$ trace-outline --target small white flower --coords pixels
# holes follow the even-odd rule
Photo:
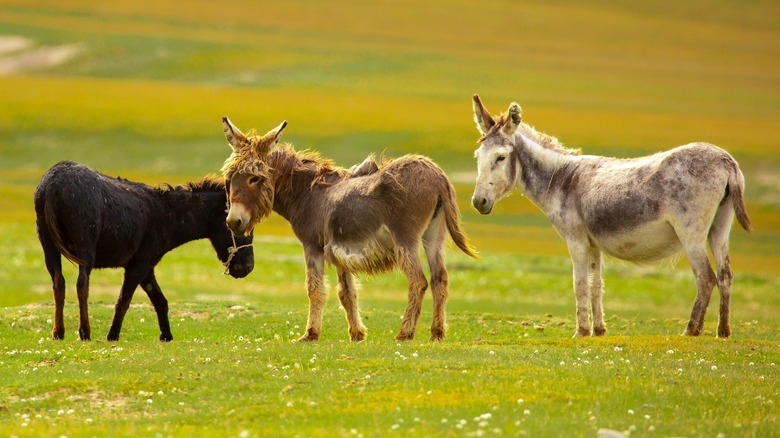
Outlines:
[[[489,353],[490,355],[494,355],[496,353],[492,350],[490,350]]]
[[[529,409],[525,409],[523,412],[524,415],[530,415],[530,413],[531,413]]]
[[[152,404],[153,402],[153,401],[151,398],[146,400],[147,404]]]
[[[666,353],[669,354],[674,354],[674,350],[670,349],[669,351],[668,349]]]
[[[629,415],[634,415],[634,413],[635,413],[633,409],[628,409],[628,411],[627,411]]]
[[[370,379],[371,377],[370,373],[369,375],[368,373],[365,377],[366,380]]]
[[[517,400],[517,404],[522,404],[524,403],[524,399],[520,398],[518,399]]]
[[[718,369],[717,366],[713,365],[711,368],[712,371],[713,369],[713,371]]]

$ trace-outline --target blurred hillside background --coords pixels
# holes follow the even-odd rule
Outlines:
[[[478,93],[494,115],[505,110],[512,100],[524,106],[524,120],[585,153],[625,157],[649,154],[692,141],[707,141],[725,148],[738,159],[747,178],[747,205],[756,230],[750,235],[735,227],[732,236],[732,259],[737,277],[751,275],[775,281],[780,265],[780,147],[776,134],[780,125],[780,4],[776,1],[496,1],[362,2],[151,1],[145,0],[109,2],[80,1],[0,0],[0,297],[0,305],[50,301],[51,291],[35,234],[32,194],[45,169],[63,158],[81,162],[107,174],[153,183],[179,183],[218,172],[229,151],[219,121],[226,114],[241,128],[265,131],[288,119],[284,138],[298,148],[312,148],[348,167],[371,153],[431,155],[456,183],[466,230],[482,254],[502,254],[559,256],[564,274],[568,269],[565,245],[539,211],[519,194],[501,202],[491,216],[480,216],[468,205],[477,169],[472,155],[478,136],[472,120],[471,94]],[[257,235],[291,238],[289,226],[276,216],[257,229]],[[116,296],[118,276],[108,282],[108,302]],[[684,262],[667,271],[690,275]],[[258,264],[267,255],[256,245]]]

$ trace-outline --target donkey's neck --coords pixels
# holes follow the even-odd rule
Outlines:
[[[565,191],[574,175],[579,157],[575,155],[570,155],[548,148],[544,147],[533,140],[518,133],[516,137],[516,148],[518,165],[518,176],[516,180],[516,187],[535,204],[547,213],[555,205],[559,205],[560,197],[566,195]]]
[[[162,194],[166,198],[164,205],[167,210],[167,227],[162,225],[160,229],[165,229],[163,239],[171,249],[190,241],[206,238],[211,234],[211,229],[217,218],[224,217],[227,202],[225,192],[205,191],[181,191]]]
[[[290,150],[276,150],[272,165],[274,174],[274,194],[273,210],[289,221],[301,204],[300,200],[311,192],[313,186],[321,182],[326,183],[332,183],[331,179],[339,179],[338,172],[328,172],[323,169],[321,161],[301,156]],[[335,173],[332,177],[327,177],[331,173]]]

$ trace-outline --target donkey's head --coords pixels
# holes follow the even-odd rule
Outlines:
[[[516,103],[510,104],[507,114],[501,116],[497,119],[493,118],[483,105],[479,97],[475,94],[473,98],[474,119],[481,136],[479,140],[479,147],[474,154],[477,159],[478,171],[475,189],[472,199],[472,204],[481,214],[489,214],[492,210],[495,203],[510,193],[514,186],[518,176],[518,162],[515,133],[521,122],[521,107]]]
[[[286,121],[262,136],[250,131],[248,135],[244,135],[227,117],[223,117],[223,127],[226,138],[233,152],[223,165],[222,172],[226,179],[226,186],[229,208],[226,220],[228,226],[235,235],[250,235],[255,225],[271,213],[273,206],[275,192],[273,170],[267,162],[268,155],[278,142],[283,130],[287,125]]]

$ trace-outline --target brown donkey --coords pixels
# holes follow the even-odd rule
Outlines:
[[[228,227],[237,235],[251,233],[255,225],[274,211],[287,219],[304,248],[309,311],[306,331],[299,341],[317,341],[320,336],[326,293],[323,276],[325,262],[335,266],[338,278],[338,295],[345,311],[351,341],[365,341],[367,331],[360,318],[354,274],[360,272],[372,274],[391,270],[397,266],[408,278],[408,302],[397,340],[414,339],[425,291],[428,286],[419,255],[419,247],[422,240],[430,270],[434,306],[431,339],[440,340],[446,336],[445,305],[448,294],[448,275],[445,264],[444,243],[447,230],[458,247],[469,256],[477,257],[460,228],[459,212],[453,187],[443,171],[429,159],[421,156],[409,155],[377,165],[371,157],[351,169],[340,168],[313,152],[294,150],[288,143],[276,146],[287,121],[262,136],[251,131],[246,136],[224,116],[223,125],[225,135],[233,151],[223,167],[229,198]]]

